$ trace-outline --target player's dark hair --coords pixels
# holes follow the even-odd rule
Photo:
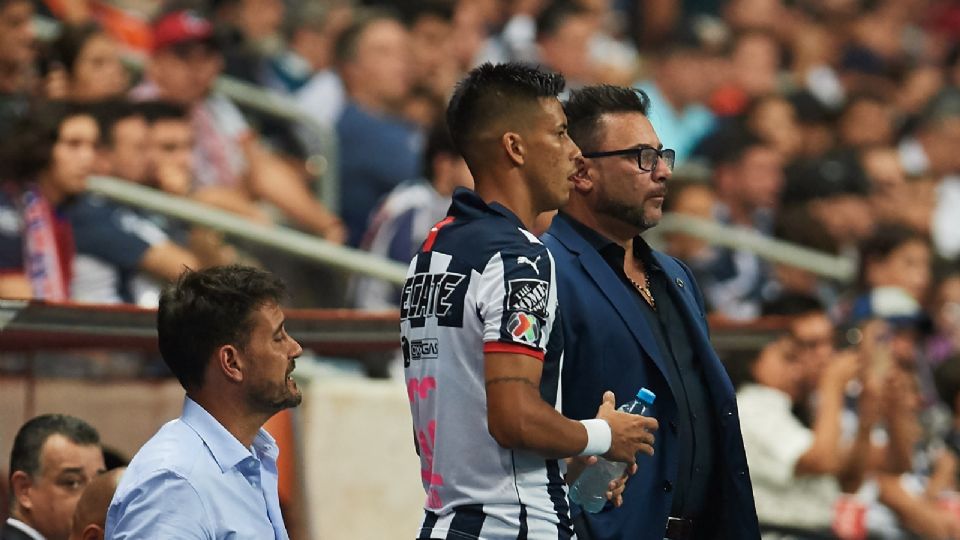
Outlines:
[[[650,100],[646,93],[639,89],[604,84],[586,87],[572,92],[569,99],[564,103],[564,109],[568,122],[568,129],[571,139],[585,152],[596,151],[597,142],[600,136],[600,121],[602,116],[606,114],[637,112],[647,116],[650,106]]]

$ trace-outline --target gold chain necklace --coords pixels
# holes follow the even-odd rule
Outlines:
[[[643,286],[628,276],[627,277],[630,282],[640,294],[641,296],[652,309],[656,310],[656,303],[651,291],[649,278],[645,270],[644,274],[645,282]]]

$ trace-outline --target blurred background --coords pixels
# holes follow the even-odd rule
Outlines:
[[[650,243],[685,261],[697,276],[709,310],[714,341],[736,384],[773,388],[789,397],[795,421],[835,456],[859,455],[866,465],[853,481],[831,468],[811,472],[758,458],[777,445],[777,430],[742,404],[742,419],[765,538],[960,538],[957,454],[960,443],[960,110],[960,2],[942,0],[0,0],[0,455],[7,456],[17,427],[37,413],[68,411],[94,424],[120,464],[180,409],[182,394],[156,353],[153,316],[159,290],[185,268],[240,262],[275,271],[291,288],[288,331],[309,349],[297,372],[306,391],[305,407],[277,419],[272,429],[285,443],[282,496],[293,538],[409,538],[419,521],[422,498],[396,341],[398,289],[407,263],[432,225],[445,214],[453,189],[473,183],[443,127],[444,107],[456,81],[480,62],[513,60],[563,72],[571,89],[599,83],[635,86],[650,95],[652,123],[665,146],[678,152],[663,222],[645,235]],[[817,420],[841,424],[837,439],[823,443]],[[840,388],[841,408],[819,407],[825,393]]]

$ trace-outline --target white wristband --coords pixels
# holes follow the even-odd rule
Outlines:
[[[586,428],[587,436],[587,443],[585,449],[578,455],[583,456],[599,456],[608,452],[612,443],[612,432],[608,423],[602,419],[589,419],[579,421]]]

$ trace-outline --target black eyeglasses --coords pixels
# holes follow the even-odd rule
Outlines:
[[[595,158],[624,155],[636,155],[639,168],[643,171],[648,172],[655,170],[659,160],[663,159],[668,169],[672,172],[675,161],[675,150],[671,149],[665,149],[659,150],[652,147],[640,147],[618,150],[586,153],[582,154],[584,158]]]

